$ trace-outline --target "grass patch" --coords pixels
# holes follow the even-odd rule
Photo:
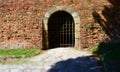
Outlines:
[[[18,49],[0,49],[0,63],[3,64],[19,64],[28,62],[28,57],[31,57],[37,55],[41,53],[41,50],[35,49],[28,49],[20,48]]]
[[[3,57],[8,56],[19,57],[23,56],[26,57],[30,57],[36,55],[40,53],[40,50],[36,49],[27,49],[22,48],[18,49],[0,49],[0,54],[1,58],[3,55]]]

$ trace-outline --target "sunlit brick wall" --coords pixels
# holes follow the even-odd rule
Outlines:
[[[52,7],[58,5],[66,5],[70,6],[74,9],[75,9],[78,14],[79,14],[80,18],[80,31],[81,39],[80,43],[81,47],[89,47],[93,46],[97,43],[98,43],[103,40],[103,39],[105,35],[101,28],[99,24],[95,22],[93,17],[92,15],[93,11],[97,11],[99,13],[103,10],[104,6],[103,8],[104,5],[109,5],[109,3],[105,0],[68,0],[0,0],[0,48],[41,48],[43,47],[42,44],[43,39],[42,34],[43,30],[42,32],[43,19],[46,12]]]

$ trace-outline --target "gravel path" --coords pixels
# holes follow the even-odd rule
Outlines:
[[[72,48],[55,48],[57,49],[53,49],[49,50],[46,52],[40,55],[33,57],[27,60],[29,61],[26,63],[14,65],[2,65],[1,63],[0,68],[0,72],[101,72],[98,67],[97,60],[93,57],[92,57],[90,53],[83,51],[79,51]]]

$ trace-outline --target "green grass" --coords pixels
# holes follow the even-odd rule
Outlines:
[[[36,55],[40,53],[40,50],[36,49],[27,49],[22,48],[18,49],[0,49],[0,56],[10,56],[19,57],[23,56],[28,57]]]

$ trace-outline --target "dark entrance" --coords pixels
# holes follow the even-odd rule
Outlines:
[[[48,23],[48,34],[49,48],[62,47],[74,47],[75,41],[75,31],[74,27],[75,29],[74,25],[74,21],[71,15],[68,13],[64,11],[59,11],[57,12],[56,12],[50,16]]]

